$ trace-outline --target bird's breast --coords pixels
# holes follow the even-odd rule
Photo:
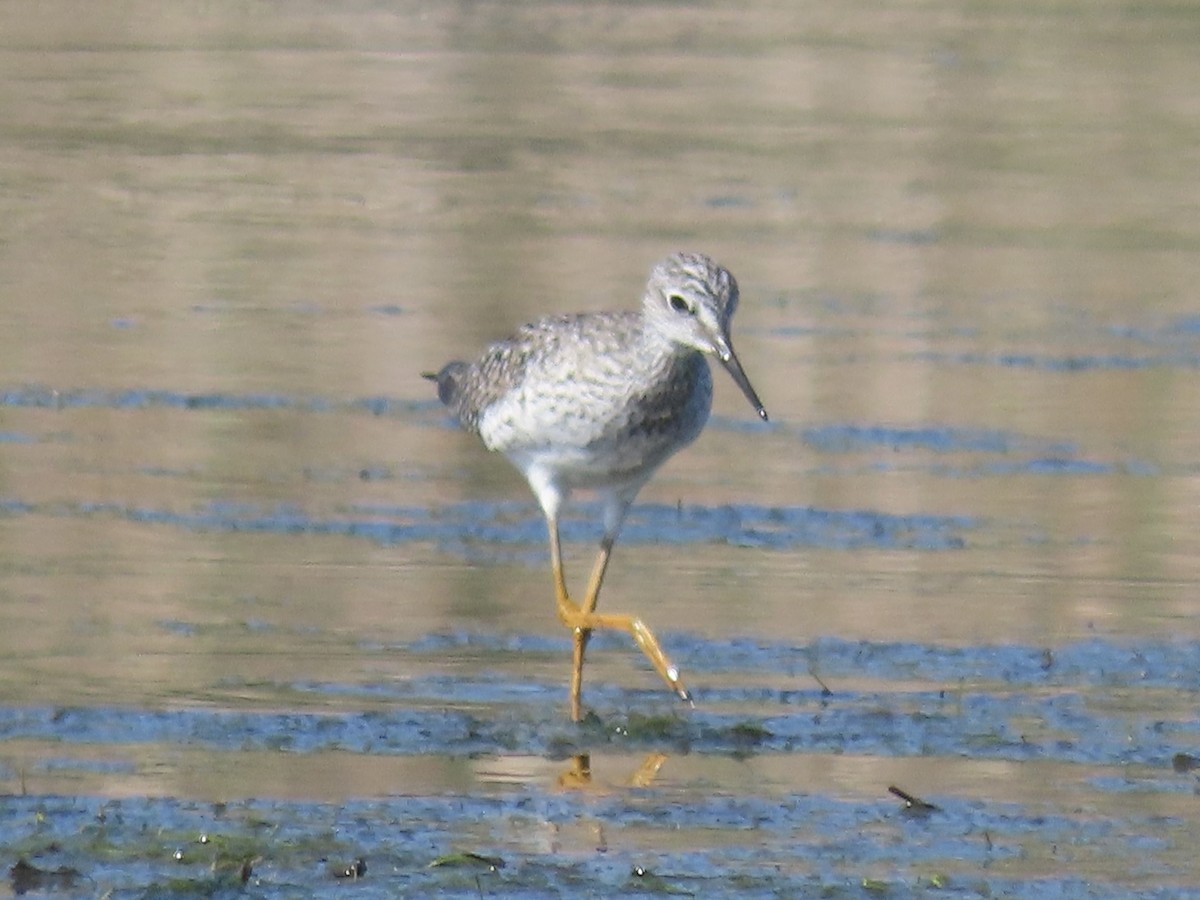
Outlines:
[[[642,471],[652,471],[670,455],[696,438],[707,420],[711,406],[712,384],[708,363],[700,353],[683,353],[657,360],[627,359],[620,363],[573,370],[569,362],[551,377],[544,372],[516,387],[483,411],[479,421],[479,433],[488,447],[521,458],[539,457],[554,466],[569,481],[583,486],[596,480],[607,481],[621,472],[633,476]]]

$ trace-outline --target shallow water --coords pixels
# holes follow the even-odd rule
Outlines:
[[[919,5],[750,3],[734,9],[685,4],[207,4],[204,14],[128,3],[88,12],[66,2],[1,8],[0,373],[0,838],[9,894],[310,896],[348,879],[358,896],[600,896],[623,892],[709,896],[1200,896],[1195,852],[1200,677],[1197,374],[1200,364],[1197,59],[1200,13],[1183,4]],[[554,617],[542,519],[520,477],[453,426],[419,375],[547,312],[632,305],[653,260],[678,246],[711,252],[739,277],[738,352],[772,417],[763,425],[720,371],[710,426],[645,488],[619,542],[601,608],[644,615],[697,695],[695,711],[676,704],[622,635],[597,635],[589,652],[581,726],[565,719],[569,642]],[[596,507],[582,497],[564,524],[571,576],[583,577],[598,533]],[[893,785],[936,806],[906,808]]]

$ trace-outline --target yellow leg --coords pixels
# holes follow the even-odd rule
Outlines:
[[[567,622],[573,633],[573,663],[570,695],[573,721],[580,721],[582,714],[581,692],[582,688],[582,671],[586,649],[593,630],[584,624],[587,617],[593,614],[597,603],[600,588],[611,552],[613,542],[605,536],[601,543],[601,547],[592,571],[583,604],[578,608],[579,616],[574,619],[574,624]]]
[[[581,699],[583,664],[586,647],[591,635],[591,629],[576,625],[572,628],[573,640],[573,650],[572,673],[570,687],[570,703],[572,720],[577,722],[582,720],[582,703]]]
[[[610,535],[604,537],[590,577],[586,597],[581,605],[571,600],[566,588],[557,523],[550,519],[549,526],[551,556],[556,592],[556,601],[559,618],[573,632],[573,661],[570,688],[570,708],[572,721],[582,720],[582,676],[585,651],[592,632],[596,628],[623,630],[630,634],[668,687],[686,702],[692,703],[691,696],[683,684],[678,670],[669,660],[656,637],[640,618],[619,614],[598,614],[595,610],[614,542]]]
[[[572,720],[577,722],[582,719],[582,704],[581,699],[583,658],[590,632],[580,624],[583,613],[579,605],[570,599],[565,582],[565,576],[561,555],[560,541],[556,519],[548,517],[548,524],[552,569],[555,586],[557,612],[560,619],[573,633],[574,642],[572,675],[570,686],[570,712]]]
[[[694,706],[691,696],[683,683],[678,670],[669,660],[656,637],[641,619],[630,615],[590,613],[581,615],[581,623],[576,630],[577,636],[581,630],[588,632],[600,628],[625,631],[631,635],[660,676],[672,691],[682,700]]]
[[[571,600],[566,587],[557,522],[553,519],[548,519],[548,525],[552,570],[556,594],[556,601],[559,618],[566,624],[580,612],[578,605]]]
[[[590,763],[590,754],[580,754],[572,757],[570,767],[560,775],[557,782],[559,787],[571,789],[579,789],[591,786],[592,777]]]
[[[648,787],[654,782],[661,768],[668,758],[665,754],[655,752],[649,754],[638,769],[630,779],[630,785],[634,787]]]
[[[584,601],[581,608],[586,615],[595,611],[597,605],[599,593],[612,551],[614,541],[606,537],[601,541],[600,549],[593,567]]]
[[[621,614],[603,615],[595,613],[602,582],[611,556],[614,539],[606,534],[603,540],[589,581],[588,592],[581,606],[583,617],[583,626],[587,633],[596,628],[607,628],[628,631],[670,689],[686,702],[692,703],[690,695],[682,683],[678,670],[669,660],[654,634],[639,618]]]

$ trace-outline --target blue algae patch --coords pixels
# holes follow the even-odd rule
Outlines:
[[[556,655],[571,644],[566,638],[551,638],[539,635],[511,634],[486,634],[457,630],[458,631],[429,634],[412,642],[399,645],[377,645],[377,650],[400,651],[431,655],[454,653],[475,648],[491,655],[498,652],[519,655],[535,653]],[[598,632],[594,637],[599,637],[604,633]]]
[[[853,334],[853,332],[845,329],[835,330],[818,326],[804,325],[776,326],[769,330],[769,334],[780,337],[813,336],[829,336],[835,334],[843,336]]]
[[[186,393],[155,389],[133,389],[114,391],[91,389],[72,389],[62,390],[34,387],[10,389],[0,392],[0,405],[14,407],[82,408],[101,407],[120,409],[140,409],[154,407],[163,407],[187,409],[275,409],[293,406],[309,408],[322,402],[314,399],[302,400],[281,395],[264,394],[238,395],[219,393]]]
[[[265,749],[310,752],[338,750],[403,753],[421,753],[454,747],[462,755],[483,751],[495,743],[479,732],[476,720],[465,712],[447,709],[335,714],[325,713],[249,712],[197,709],[163,711],[120,707],[29,707],[16,709],[0,707],[0,740],[51,739],[75,743],[149,743],[196,744],[225,749]]]
[[[1067,455],[1077,452],[1072,444],[1065,442],[1047,442],[1003,430],[963,428],[937,425],[910,427],[845,423],[837,423],[805,428],[800,433],[803,440],[816,449],[826,452],[845,452],[879,447],[896,450],[916,449],[939,453],[974,452],[1005,454],[1041,446],[1045,452]]]
[[[392,470],[388,467],[376,465],[377,466],[367,466],[358,470],[358,478],[362,481],[373,481],[388,480],[396,477]]]
[[[951,647],[911,642],[817,641],[807,645],[667,635],[684,653],[698,704],[694,710],[675,702],[659,687],[631,690],[589,681],[584,696],[591,712],[579,725],[563,719],[561,684],[540,684],[518,660],[532,653],[562,653],[566,642],[530,636],[455,632],[364,650],[407,655],[406,677],[356,683],[307,679],[284,685],[308,706],[326,696],[344,711],[215,708],[98,706],[0,706],[0,742],[33,741],[50,748],[42,759],[21,765],[32,789],[58,772],[67,785],[84,775],[111,776],[118,799],[64,791],[9,792],[0,822],[0,843],[44,872],[72,872],[89,896],[322,896],[351,891],[356,898],[509,896],[888,897],[974,896],[1096,898],[1197,896],[1193,859],[1195,774],[1174,769],[1171,760],[1200,741],[1194,713],[1200,692],[1200,642],[1088,640],[1050,650],[1034,646]],[[337,800],[271,799],[258,784],[223,776],[253,762],[256,751],[273,767],[313,772],[308,756],[322,753],[320,794]],[[129,789],[179,790],[162,772],[165,746],[188,747],[186,783],[217,783],[222,802],[129,795]],[[574,769],[576,754],[589,754],[622,771],[592,791],[555,788],[553,775]],[[1016,795],[1059,773],[1080,784],[1020,803],[988,795],[998,771],[1017,781],[1032,773]],[[421,774],[399,782],[355,777],[355,764],[379,757],[410,757]],[[936,806],[918,816],[887,793],[893,771],[923,782],[902,784]],[[831,688],[775,686],[761,676],[801,672],[813,660]],[[938,760],[975,777],[942,793]],[[629,785],[620,780],[656,758],[662,777]],[[453,787],[425,787],[422,779],[440,767],[453,771]],[[422,674],[422,661],[461,655],[452,670]],[[336,880],[354,858],[366,861],[353,885]],[[463,868],[447,861],[471,856],[500,864]],[[712,671],[749,673],[708,685]],[[792,781],[791,764],[820,774]],[[904,758],[930,761],[910,769],[888,763]],[[864,672],[878,679],[878,689],[860,688]],[[838,684],[842,673],[855,675],[853,689]],[[357,698],[376,709],[343,709]],[[306,786],[292,782],[286,796],[302,795]]]
[[[1077,446],[1070,442],[1039,438],[1003,430],[965,428],[937,425],[904,427],[900,426],[836,423],[802,429],[798,434],[805,443],[823,453],[853,453],[880,449],[944,455],[959,453],[984,454],[1007,457],[965,465],[936,462],[924,464],[920,469],[938,477],[975,478],[1020,475],[1056,475],[1079,476],[1127,475],[1144,476],[1159,474],[1159,467],[1140,460],[1105,461],[1081,458]],[[915,464],[881,460],[872,464],[871,471],[913,471]]]
[[[704,202],[706,206],[717,209],[728,208],[751,208],[755,205],[750,198],[739,195],[716,195],[705,198]]]
[[[1016,473],[1033,474],[1107,475],[1121,471],[1117,464],[1059,457],[1044,457],[1022,461],[1012,464],[990,464],[982,469],[988,474],[1012,474]]]
[[[1113,462],[1105,462],[1098,460],[1073,460],[1069,458],[1049,456],[1029,458],[1025,460],[1000,460],[980,463],[975,466],[948,466],[939,463],[929,467],[930,474],[939,475],[943,478],[991,478],[1006,475],[1130,475],[1142,478],[1160,474],[1160,468],[1142,460],[1124,460]]]
[[[36,767],[41,771],[50,772],[84,772],[104,774],[125,774],[134,772],[136,768],[134,764],[127,760],[72,758],[53,757],[40,759]]]
[[[173,619],[168,620],[161,620],[157,623],[159,628],[168,633],[184,637],[192,637],[197,633],[198,629],[196,624]]]
[[[29,503],[11,498],[0,498],[0,514],[17,515],[30,514],[37,508],[35,504]]]
[[[369,312],[387,316],[398,316],[406,313],[406,309],[400,305],[394,304],[380,304],[369,308]]]
[[[0,443],[25,444],[30,444],[37,443],[38,439],[31,435],[19,432],[0,432]]]
[[[438,509],[377,505],[351,507],[340,517],[314,517],[292,503],[265,507],[245,502],[215,501],[186,512],[101,501],[40,505],[0,498],[0,513],[46,515],[66,518],[108,516],[149,525],[164,525],[203,531],[330,535],[361,538],[387,545],[408,542],[430,542],[460,553],[482,545],[517,545],[539,549],[529,560],[539,560],[546,538],[544,519],[534,503],[469,501]],[[898,515],[869,510],[825,510],[806,507],[769,507],[745,504],[718,507],[649,504],[633,506],[622,534],[622,543],[673,544],[709,543],[785,550],[800,546],[846,549],[859,548],[949,550],[966,546],[966,532],[978,529],[983,523],[974,517],[924,514]],[[561,523],[565,540],[593,541],[600,536],[601,507],[595,503],[578,505]]]
[[[356,898],[439,897],[687,896],[692,897],[886,897],[901,900],[939,896],[1031,898],[1174,898],[1192,895],[1162,841],[1128,842],[1128,835],[1162,835],[1175,842],[1187,839],[1186,822],[1129,813],[1080,815],[1007,803],[979,803],[937,796],[938,812],[923,821],[904,814],[887,797],[848,799],[821,793],[727,795],[719,791],[611,790],[577,793],[517,786],[440,795],[411,794],[321,802],[257,798],[218,803],[138,797],[114,799],[36,795],[9,799],[5,845],[42,848],[45,867],[67,860],[91,896],[336,896],[347,892]],[[586,852],[542,838],[586,829],[612,838]],[[364,859],[362,878],[339,884],[329,873],[331,860]],[[1123,883],[1131,864],[1166,887]],[[437,864],[469,853],[496,865],[467,867]],[[1096,854],[1125,863],[1095,871],[1079,871]],[[1056,845],[1065,848],[1051,869],[1038,863]],[[249,885],[237,881],[243,855],[251,862]],[[1088,847],[1088,856],[1067,852],[1067,848]]]
[[[973,478],[1018,475],[1064,475],[1073,476],[1126,475],[1145,477],[1162,474],[1160,468],[1144,461],[1128,460],[1111,462],[1057,457],[1036,457],[1034,458],[985,462],[972,466],[959,466],[936,464],[929,467],[930,473],[938,476],[957,478]]]
[[[57,389],[40,386],[25,386],[0,390],[0,407],[68,409],[75,408],[147,409],[166,408],[189,410],[295,410],[305,412],[365,412],[375,415],[387,415],[441,408],[436,399],[416,401],[378,396],[346,399],[267,393],[234,394],[225,392],[194,393],[157,389],[133,389],[113,390],[91,389]]]
[[[1200,642],[1127,642],[1093,639],[1051,648],[1016,644],[950,646],[913,642],[855,641],[823,637],[801,646],[748,638],[712,639],[684,632],[662,635],[677,658],[689,672],[725,673],[740,672],[761,675],[783,674],[792,676],[814,671],[829,682],[841,677],[889,682],[924,682],[934,685],[959,685],[964,679],[973,685],[1003,686],[1025,690],[1107,688],[1169,688],[1200,694]],[[400,652],[439,657],[461,653],[527,655],[560,653],[570,645],[567,638],[456,631],[431,634],[408,643],[377,646],[379,652]],[[603,649],[629,648],[629,640],[623,635],[605,631],[594,634],[590,646]],[[778,697],[773,688],[762,694],[757,686],[742,698]]]
[[[1158,325],[1109,325],[1103,330],[1111,336],[1144,344],[1155,345],[1176,346],[1195,342],[1200,336],[1200,314],[1189,314],[1176,317]]]
[[[155,465],[136,466],[134,470],[137,474],[152,477],[183,478],[193,477],[198,474],[196,470],[184,469]]]
[[[1096,639],[1051,649],[1014,645],[978,645],[935,648],[925,644],[847,641],[825,637],[799,651],[745,641],[732,644],[732,651],[742,667],[772,669],[782,657],[798,654],[824,675],[865,675],[882,679],[916,679],[944,683],[965,677],[979,681],[1034,686],[1081,686],[1085,685],[1177,687],[1200,692],[1200,643],[1121,643]],[[705,642],[700,666],[724,658],[724,643]]]
[[[1200,369],[1200,315],[1193,313],[1162,319],[1128,323],[1099,323],[1089,311],[1065,308],[1057,310],[1058,322],[1047,329],[1046,335],[1037,342],[1037,349],[1012,348],[1006,351],[993,352],[973,351],[960,352],[931,350],[911,354],[909,358],[936,363],[979,365],[1057,373],[1104,371],[1137,371],[1153,369]],[[1069,334],[1074,341],[1086,340],[1096,346],[1116,346],[1112,352],[1083,350],[1075,353],[1061,350],[1061,334]]]
[[[912,358],[933,363],[953,363],[969,365],[988,365],[1006,368],[1033,369],[1051,372],[1074,372],[1116,370],[1141,370],[1155,368],[1178,368],[1193,369],[1200,368],[1200,354],[1190,353],[1171,353],[1158,356],[1119,354],[1072,354],[1064,355],[1029,353],[946,353],[929,351],[913,354]]]
[[[548,756],[568,752],[660,750],[681,753],[841,753],[871,757],[942,756],[1116,766],[1139,765],[1168,769],[1176,752],[1195,746],[1199,728],[1194,720],[1158,703],[1144,710],[1132,701],[1115,714],[1096,692],[1118,685],[1128,690],[1172,688],[1179,712],[1193,708],[1200,691],[1200,645],[1144,644],[1134,648],[1100,640],[1055,651],[1048,665],[1044,650],[1030,647],[949,649],[935,645],[820,642],[810,648],[733,645],[671,635],[667,641],[691,676],[698,708],[683,707],[656,686],[633,691],[608,684],[588,684],[587,702],[599,713],[578,726],[561,719],[561,685],[540,683],[501,658],[484,654],[472,678],[438,673],[366,684],[302,681],[283,686],[287,693],[367,700],[385,708],[345,712],[195,709],[149,710],[116,706],[0,707],[0,741],[33,740],[91,744],[172,743],[232,750],[342,751],[388,755],[445,754],[458,757],[519,752]],[[415,661],[506,648],[515,655],[565,652],[560,642],[524,644],[502,636],[427,638],[380,652],[406,652]],[[830,689],[764,686],[758,676],[746,684],[727,677],[708,687],[704,675],[736,660],[740,671],[761,670],[778,677],[795,667],[795,657],[813,660]],[[843,673],[859,684],[869,675],[880,682],[878,690],[838,687]]]
[[[886,228],[881,227],[868,230],[866,239],[879,243],[895,244],[913,246],[928,246],[937,244],[942,239],[937,229],[908,229]]]
[[[1167,324],[1164,329],[1165,332],[1172,335],[1181,335],[1192,338],[1200,338],[1200,314],[1191,314],[1178,317]]]
[[[802,546],[840,549],[877,548],[905,548],[929,550],[959,549],[967,544],[963,533],[980,527],[980,521],[971,517],[924,514],[898,515],[869,510],[829,510],[806,507],[768,507],[745,504],[711,507],[644,504],[632,508],[622,531],[622,541],[637,543],[720,543],[782,550]],[[597,507],[589,519],[595,522],[600,512]],[[585,539],[583,533],[570,539]]]

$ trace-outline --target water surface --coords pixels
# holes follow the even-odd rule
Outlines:
[[[0,286],[0,846],[11,875],[5,888],[133,896],[246,889],[263,896],[309,896],[353,875],[364,896],[588,896],[633,891],[711,896],[1200,896],[1194,851],[1199,651],[1196,378],[1200,366],[1197,12],[1182,4],[821,4],[339,4],[209,3],[205,10],[50,3],[0,11]],[[639,613],[656,629],[699,699],[695,712],[678,707],[623,636],[598,635],[588,658],[585,724],[565,721],[569,642],[554,617],[542,520],[520,476],[452,425],[419,375],[547,312],[634,306],[651,263],[675,248],[705,250],[733,269],[743,289],[735,336],[740,356],[773,418],[764,426],[720,371],[710,427],[645,488],[617,548],[602,608]],[[584,497],[565,522],[571,576],[583,578],[598,534],[597,509]],[[937,806],[907,809],[891,785]]]

